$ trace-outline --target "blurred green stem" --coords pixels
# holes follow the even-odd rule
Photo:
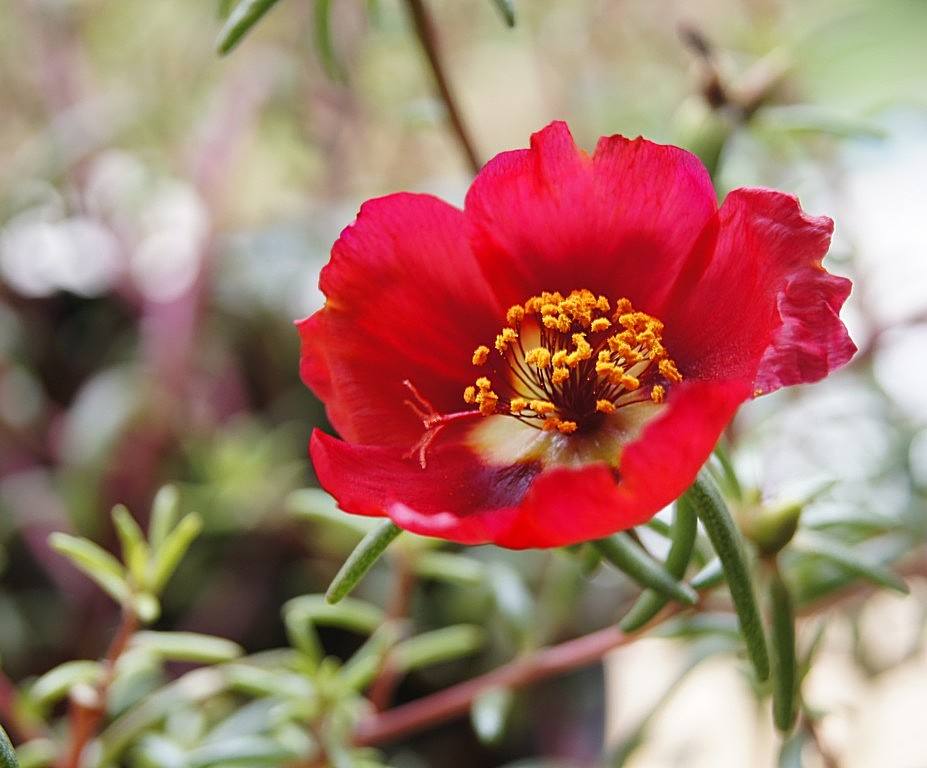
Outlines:
[[[405,0],[418,38],[433,74],[436,86],[446,109],[449,122],[472,171],[476,175],[482,165],[469,132],[465,124],[456,98],[451,88],[440,53],[435,24],[425,4],[425,0]]]

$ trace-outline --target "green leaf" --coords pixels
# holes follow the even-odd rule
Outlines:
[[[693,505],[721,562],[749,656],[756,672],[757,678],[762,681],[768,679],[770,673],[768,651],[763,626],[758,608],[752,579],[746,558],[743,541],[722,498],[709,474],[703,470],[685,495]]]
[[[0,725],[0,768],[18,768],[15,752],[4,729]]]
[[[256,735],[242,735],[203,745],[187,753],[186,764],[189,768],[206,768],[216,764],[227,765],[237,764],[256,765],[279,765],[288,763],[296,756],[289,748],[268,737]]]
[[[733,498],[739,500],[743,498],[743,489],[726,445],[724,441],[720,441],[714,451],[714,455],[720,467],[723,480],[722,488]]]
[[[350,689],[357,691],[363,690],[373,679],[383,664],[388,652],[398,640],[399,634],[398,628],[395,623],[387,622],[379,627],[357,651],[352,655],[339,672],[339,676]]]
[[[172,485],[165,485],[160,488],[156,495],[152,504],[151,518],[149,525],[149,541],[151,549],[156,552],[162,547],[169,534],[174,528],[179,518],[179,493],[176,487]]]
[[[424,633],[396,645],[391,656],[392,662],[399,671],[406,672],[426,666],[452,660],[475,653],[482,647],[485,637],[484,631],[479,626],[462,624],[442,628]]]
[[[116,531],[120,540],[124,562],[135,585],[141,587],[145,586],[145,580],[148,574],[150,554],[148,545],[141,529],[126,507],[120,504],[114,507],[111,514]]]
[[[111,765],[115,763],[123,751],[137,740],[140,735],[151,728],[179,707],[196,705],[226,690],[228,682],[220,667],[207,667],[197,669],[182,676],[168,685],[138,700],[136,704],[121,714],[102,731],[98,738],[100,749],[98,765]]]
[[[219,35],[216,46],[218,53],[224,55],[230,52],[262,17],[276,4],[277,0],[241,0],[230,13]]]
[[[421,578],[447,582],[465,587],[472,587],[482,585],[485,574],[485,569],[482,563],[472,558],[447,552],[437,551],[426,551],[416,556],[414,560],[414,571]]]
[[[688,500],[681,498],[676,502],[675,515],[671,532],[672,540],[665,564],[667,572],[675,579],[683,579],[691,558],[697,532],[697,517],[694,509]],[[625,632],[633,632],[647,624],[668,602],[667,598],[663,593],[650,589],[642,594],[618,625]]]
[[[192,513],[185,516],[167,536],[160,547],[158,547],[151,565],[151,572],[148,582],[152,591],[158,594],[171,578],[180,562],[192,543],[202,531],[202,521],[198,514]]]
[[[333,523],[349,531],[359,539],[377,525],[379,521],[374,518],[348,514],[338,509],[337,504],[332,496],[319,488],[307,488],[294,491],[287,497],[286,506],[288,512],[296,516],[302,517],[314,522]]]
[[[384,552],[391,542],[402,532],[391,520],[384,520],[367,534],[352,552],[332,581],[326,593],[326,600],[331,604],[337,603],[341,600],[352,590]]]
[[[795,550],[824,559],[838,566],[846,572],[867,580],[876,585],[907,594],[909,590],[907,584],[898,576],[890,570],[863,557],[861,552],[832,538],[814,531],[804,530],[794,540]]]
[[[189,632],[167,632],[143,631],[135,634],[131,642],[131,647],[150,651],[167,660],[213,664],[231,661],[243,655],[243,649],[235,642],[214,636]]]
[[[315,42],[317,53],[325,71],[333,79],[343,79],[343,73],[336,56],[332,38],[331,19],[332,0],[315,0],[314,22]]]
[[[673,574],[643,551],[627,533],[620,533],[593,542],[605,559],[640,585],[656,590],[667,597],[687,605],[693,605],[697,600],[697,593],[687,584],[677,581]]]
[[[385,620],[385,614],[380,608],[360,600],[349,598],[344,599],[336,605],[332,605],[319,595],[305,595],[290,600],[283,606],[283,615],[290,643],[304,654],[315,661],[319,661],[323,655],[314,629],[314,625],[334,626],[363,634],[372,634]]]
[[[57,532],[50,535],[49,544],[56,551],[67,558],[79,569],[93,580],[116,601],[121,604],[127,604],[132,593],[126,580],[124,568],[116,558],[94,543],[86,539]]]
[[[34,682],[29,690],[29,696],[39,707],[45,708],[65,697],[74,686],[80,683],[95,685],[102,678],[104,671],[102,665],[96,661],[84,660],[66,662],[45,673]]]
[[[724,571],[719,558],[715,557],[710,560],[690,581],[690,585],[698,591],[710,589],[715,587],[723,583],[725,576]]]
[[[769,598],[771,622],[771,654],[773,677],[773,710],[775,726],[783,733],[788,733],[794,727],[797,711],[797,673],[795,639],[795,619],[791,595],[779,572],[775,570],[771,577],[769,585]]]
[[[490,746],[498,744],[504,734],[508,718],[511,711],[514,698],[510,689],[500,687],[490,689],[476,698],[471,707],[471,722],[475,732],[482,743]]]
[[[494,4],[499,11],[506,23],[511,29],[516,25],[516,17],[514,4],[513,0],[493,0]]]
[[[35,738],[19,746],[16,750],[16,756],[19,762],[19,768],[48,768],[54,765],[58,756],[58,748],[53,740],[49,738]],[[0,757],[0,766],[6,765]],[[4,738],[0,735],[0,741]]]

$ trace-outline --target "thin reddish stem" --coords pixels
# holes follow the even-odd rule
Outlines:
[[[431,68],[437,89],[446,109],[449,121],[473,173],[477,173],[482,166],[469,132],[465,124],[456,98],[453,92],[442,61],[435,25],[423,0],[407,0],[407,5],[417,36]]]
[[[355,734],[354,743],[359,746],[370,746],[392,741],[404,736],[439,724],[465,714],[475,699],[488,690],[500,687],[521,687],[587,666],[598,661],[609,652],[636,639],[642,633],[626,634],[616,626],[611,626],[582,637],[540,650],[475,678],[463,682],[439,692],[375,715],[361,722]],[[653,626],[679,610],[676,606],[660,613],[648,626]]]
[[[125,651],[138,627],[138,618],[134,611],[124,607],[120,624],[104,658],[104,677],[96,687],[94,701],[83,701],[73,695],[70,704],[69,716],[71,724],[71,733],[70,744],[59,762],[60,768],[79,768],[82,753],[89,742],[97,733],[105,711],[109,689],[115,677],[115,668],[119,659]]]

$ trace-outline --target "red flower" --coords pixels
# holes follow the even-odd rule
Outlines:
[[[603,536],[644,522],[688,488],[741,401],[788,385],[818,380],[848,360],[856,350],[838,316],[851,284],[821,268],[832,231],[832,220],[806,216],[794,197],[766,189],[735,189],[719,210],[710,179],[698,159],[682,149],[614,136],[601,139],[592,157],[577,149],[565,124],[556,122],[533,136],[530,149],[501,153],[484,167],[469,190],[463,212],[429,195],[397,194],[367,202],[337,242],[319,280],[328,304],[300,324],[303,379],[322,400],[342,441],[316,430],[309,446],[320,483],[348,513],[389,517],[406,530],[468,544],[490,542],[514,548],[559,546]]]

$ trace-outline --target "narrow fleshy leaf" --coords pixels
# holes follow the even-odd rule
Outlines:
[[[136,633],[132,640],[131,647],[147,649],[168,661],[180,661],[213,664],[231,661],[243,655],[244,651],[237,643],[226,639],[204,634],[188,632],[166,632],[144,631]]]
[[[147,575],[150,553],[148,544],[141,529],[126,507],[120,504],[115,506],[112,511],[112,517],[115,529],[119,538],[124,562],[135,585],[140,587],[144,586]]]
[[[192,513],[185,516],[167,536],[156,552],[151,567],[151,573],[148,582],[152,591],[158,594],[171,578],[180,562],[192,543],[202,530],[202,521],[198,514]]]
[[[710,589],[715,587],[723,583],[725,576],[720,559],[716,557],[710,560],[690,581],[690,585],[698,591]]]
[[[697,600],[697,595],[691,587],[677,580],[670,572],[641,549],[627,533],[620,533],[593,542],[605,559],[640,585],[653,589],[670,598],[687,605],[693,605]]]
[[[417,575],[423,578],[446,582],[466,587],[478,586],[483,582],[486,570],[483,564],[473,558],[448,552],[436,551],[419,553],[415,558],[413,567]]]
[[[95,661],[85,660],[77,660],[63,663],[47,672],[37,679],[29,689],[29,697],[40,707],[47,707],[67,696],[72,687],[79,683],[94,684],[100,680],[103,674],[103,668],[101,664]]]
[[[771,576],[768,589],[771,631],[771,656],[773,676],[773,710],[775,726],[783,733],[788,733],[794,725],[797,712],[797,673],[795,639],[795,618],[792,600],[788,588],[779,572],[775,570]]]
[[[676,503],[674,520],[671,531],[672,542],[665,563],[665,568],[673,578],[682,579],[690,562],[697,532],[697,517],[691,504],[684,496]],[[620,623],[620,628],[626,632],[636,631],[645,625],[667,604],[668,600],[664,593],[649,589],[642,593]]]
[[[290,600],[283,606],[283,615],[290,643],[304,654],[315,661],[320,661],[322,654],[321,648],[315,630],[315,625],[334,626],[363,634],[373,633],[385,620],[385,615],[381,609],[369,603],[357,599],[345,598],[336,605],[329,604],[322,595],[304,595]]]
[[[445,627],[418,635],[395,646],[391,655],[392,662],[399,671],[406,672],[426,666],[456,659],[473,654],[480,649],[485,639],[484,632],[479,626],[462,624]]]
[[[869,581],[874,584],[907,594],[909,590],[907,584],[893,572],[877,563],[867,560],[858,549],[848,546],[837,540],[817,532],[804,530],[794,541],[795,549],[824,559],[838,566],[849,573]]]
[[[510,27],[514,27],[516,23],[516,14],[513,0],[493,0],[495,6],[496,6],[506,23]]]
[[[4,729],[0,725],[0,768],[18,768],[18,765],[15,752]]]
[[[346,686],[352,690],[360,691],[370,684],[382,666],[388,652],[395,644],[399,637],[399,632],[395,623],[387,622],[379,627],[342,667],[339,672],[339,676]]]
[[[281,765],[292,761],[296,756],[289,748],[268,737],[250,734],[220,740],[200,746],[187,754],[185,765],[189,768],[206,768],[213,765],[227,765],[240,764],[252,766],[263,765]]]
[[[693,485],[685,494],[693,505],[721,562],[748,653],[759,680],[767,680],[770,674],[768,648],[742,539],[721,496],[709,474],[703,470]]]
[[[116,601],[121,604],[126,604],[130,597],[131,592],[122,566],[117,559],[94,543],[86,539],[57,532],[50,535],[49,544],[56,551],[67,558],[79,569],[93,580]]]
[[[230,13],[219,35],[216,46],[218,52],[222,55],[229,53],[264,15],[276,4],[278,0],[241,0]]]
[[[337,603],[349,594],[383,553],[392,541],[402,532],[391,520],[385,520],[367,534],[352,552],[332,581],[326,593],[326,600],[331,604]]]
[[[159,489],[153,500],[149,525],[149,541],[151,549],[155,552],[159,550],[176,524],[179,518],[180,502],[179,493],[176,487],[172,485],[165,485]]]
[[[340,79],[344,76],[336,56],[332,33],[331,22],[332,0],[315,0],[314,28],[315,46],[318,57],[329,77],[333,79]]]
[[[743,498],[743,489],[732,460],[725,444],[722,440],[715,448],[714,455],[720,467],[724,481],[723,488],[730,494],[732,498],[739,499]]]

